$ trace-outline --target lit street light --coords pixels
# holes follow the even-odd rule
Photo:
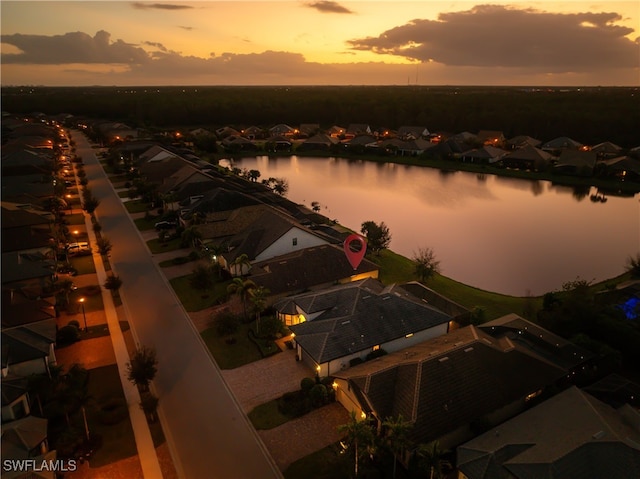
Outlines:
[[[87,332],[88,330],[86,316],[84,302],[85,302],[85,298],[83,297],[78,300],[82,308],[83,317],[84,323],[84,331]]]

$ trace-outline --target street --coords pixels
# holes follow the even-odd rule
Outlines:
[[[281,478],[281,473],[230,391],[214,361],[172,289],[154,263],[150,253],[99,163],[86,138],[75,130],[72,135],[77,147],[77,154],[82,157],[92,193],[100,202],[96,215],[102,227],[102,234],[110,239],[113,245],[110,260],[115,273],[124,281],[120,292],[134,336],[139,344],[156,348],[158,362],[158,372],[153,382],[155,392],[159,399],[159,411],[167,440],[180,476],[186,478]]]

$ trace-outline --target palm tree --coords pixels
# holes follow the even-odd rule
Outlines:
[[[149,382],[153,380],[157,372],[157,361],[155,349],[143,345],[141,348],[137,349],[127,366],[128,379],[143,391],[147,391],[149,386]]]
[[[395,479],[396,475],[397,461],[397,457],[402,454],[406,447],[410,445],[410,441],[408,437],[408,433],[412,426],[412,424],[404,419],[402,415],[400,415],[395,419],[389,416],[382,424],[386,431],[385,438],[394,456],[393,471],[393,478]]]
[[[338,426],[338,431],[344,434],[344,440],[349,448],[353,448],[355,457],[355,477],[358,477],[360,457],[373,446],[375,437],[371,428],[366,420],[358,420],[355,411],[351,411],[349,422],[345,424]]]
[[[243,253],[241,254],[232,261],[230,265],[230,272],[235,276],[243,276],[245,267],[246,267],[248,272],[251,266],[251,264],[248,255]],[[239,270],[239,274],[234,274],[238,272]]]
[[[57,306],[65,308],[70,304],[69,294],[73,291],[74,287],[73,281],[69,279],[63,279],[55,282],[54,286],[56,289]],[[61,298],[64,301],[60,301]]]
[[[416,450],[416,454],[420,461],[419,463],[421,468],[429,471],[429,479],[441,479],[443,476],[442,466],[446,463],[442,458],[446,451],[440,449],[439,441],[435,440],[426,444],[419,444]]]
[[[256,333],[259,333],[260,319],[260,315],[264,310],[266,306],[266,299],[271,290],[262,286],[261,286],[255,288],[250,291],[250,300],[252,304],[253,308],[252,309],[256,316]]]
[[[191,246],[195,249],[200,242],[202,238],[202,234],[199,229],[193,226],[190,226],[183,231],[181,235],[181,247]]]
[[[230,294],[234,294],[238,296],[242,303],[243,309],[243,313],[245,320],[247,319],[246,302],[250,295],[252,290],[256,288],[256,284],[251,280],[244,280],[236,276],[228,287],[227,290]]]

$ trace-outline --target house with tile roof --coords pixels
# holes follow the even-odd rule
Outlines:
[[[477,135],[477,141],[483,145],[488,146],[492,146],[497,148],[501,148],[505,146],[506,139],[502,131],[486,130],[480,130]]]
[[[605,404],[574,386],[492,429],[457,448],[457,465],[463,479],[484,479],[503,478],[522,479],[529,478],[550,479],[559,477],[589,479],[625,479],[640,476],[640,413],[628,405],[615,409]]]
[[[319,133],[303,141],[297,148],[298,151],[313,150],[327,150],[339,142],[337,137],[327,135],[322,133]]]
[[[52,219],[50,214],[44,211],[40,214],[15,207],[11,204],[3,202],[1,214],[2,222],[2,253],[10,252],[33,253],[40,252],[43,254],[50,254],[53,258],[53,249],[55,246],[53,239]]]
[[[3,329],[1,334],[2,348],[2,373],[5,377],[10,373],[16,376],[26,377],[32,374],[43,374],[48,373],[50,365],[56,365],[55,346],[57,326],[55,318]]]
[[[565,174],[580,176],[589,176],[593,175],[594,168],[596,164],[596,160],[597,156],[596,152],[570,149],[563,149],[554,165],[554,171]]]
[[[504,421],[523,410],[527,402],[543,393],[547,387],[566,383],[569,370],[550,353],[507,333],[491,335],[485,329],[470,325],[366,362],[349,369],[335,372],[336,398],[348,409],[381,423],[387,418],[401,415],[413,425],[408,435],[414,444],[439,440],[442,448],[450,448],[470,439],[476,435],[478,428]],[[533,325],[520,318],[525,323]]]
[[[551,163],[553,156],[541,149],[535,147],[531,145],[528,145],[523,147],[516,149],[502,157],[500,161],[503,166],[510,168],[537,171],[543,170]]]
[[[464,152],[460,157],[462,162],[466,162],[480,164],[493,164],[498,162],[508,153],[504,150],[493,146],[484,146],[482,147]]]
[[[300,359],[323,376],[335,375],[356,363],[364,360],[371,354],[389,353],[447,333],[451,317],[425,301],[415,297],[396,285],[385,286],[376,279],[368,278],[363,280],[335,286],[323,290],[300,294],[282,300],[274,305],[278,316],[294,332],[297,352]]]
[[[534,138],[527,135],[519,135],[514,137],[507,140],[505,145],[507,149],[513,149],[522,148],[528,146],[539,147],[543,143],[539,140]]]
[[[397,137],[402,140],[408,140],[427,139],[430,134],[429,130],[425,127],[421,126],[401,126],[397,132]]]

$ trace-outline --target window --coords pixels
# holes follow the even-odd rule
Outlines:
[[[380,345],[374,345],[372,349],[374,351],[378,351],[380,349]]]
[[[297,236],[296,238],[295,236],[292,240],[292,244],[293,246],[297,246],[298,242]]]

